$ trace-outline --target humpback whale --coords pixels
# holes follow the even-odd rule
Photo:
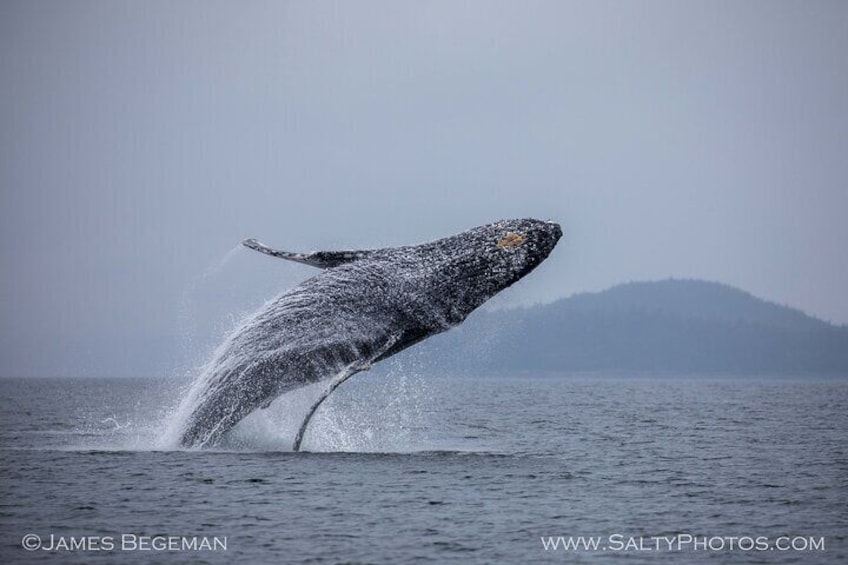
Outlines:
[[[320,268],[322,272],[271,300],[234,330],[220,347],[191,389],[178,442],[185,447],[213,446],[242,419],[256,409],[267,407],[282,393],[323,380],[329,384],[304,417],[292,449],[299,450],[310,418],[324,400],[349,377],[427,338],[457,325],[491,297],[524,277],[548,257],[563,233],[555,222],[530,219],[502,220],[432,242],[402,247],[367,250],[298,253],[276,250],[250,238],[242,244],[267,255]]]

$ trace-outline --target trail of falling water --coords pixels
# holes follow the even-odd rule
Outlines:
[[[197,329],[194,322],[196,318],[196,295],[199,288],[213,276],[221,272],[226,265],[244,249],[240,243],[234,246],[220,257],[212,261],[199,275],[195,275],[187,284],[183,291],[180,302],[178,322],[185,358],[191,353],[196,342]]]
[[[178,314],[178,330],[182,363],[180,367],[175,367],[175,373],[172,377],[171,387],[179,390],[179,396],[184,398],[190,394],[194,378],[189,378],[203,371],[208,358],[208,351],[204,351],[199,345],[197,321],[198,313],[196,296],[199,290],[213,277],[219,274],[237,255],[243,251],[243,247],[239,242],[226,252],[210,262],[202,272],[194,276],[185,286],[180,299]],[[169,437],[173,425],[168,425],[155,443],[157,448],[172,448],[173,442]],[[173,421],[180,410],[181,403],[172,409],[166,418]]]

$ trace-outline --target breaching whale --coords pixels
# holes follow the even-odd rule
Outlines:
[[[424,339],[461,323],[470,313],[500,291],[521,279],[548,257],[563,233],[558,223],[530,219],[502,220],[431,242],[404,247],[351,251],[322,251],[304,254],[275,250],[253,239],[243,241],[245,246],[269,255],[321,268],[322,272],[271,300],[238,327],[217,350],[213,358],[192,388],[179,441],[183,447],[213,446],[242,419],[257,408],[269,406],[282,393],[327,379],[328,386],[306,415],[295,438],[293,449],[299,450],[309,419],[324,399],[346,379]]]

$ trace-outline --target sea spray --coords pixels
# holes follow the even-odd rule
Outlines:
[[[233,258],[244,251],[243,247],[239,244],[234,246],[222,255],[211,261],[200,274],[195,275],[185,286],[181,296],[178,312],[178,330],[184,367],[176,372],[184,374],[193,371],[209,357],[208,335],[201,339],[198,324],[199,319],[198,296],[216,276],[220,274],[227,265],[231,264]],[[220,334],[216,341],[220,343],[220,337],[231,331],[235,324],[233,317],[230,313],[227,317],[229,325],[218,323],[215,334]],[[208,330],[203,334],[208,334]]]

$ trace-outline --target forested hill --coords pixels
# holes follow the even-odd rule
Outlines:
[[[823,373],[848,374],[848,327],[832,325],[795,309],[762,300],[731,286],[697,280],[666,280],[623,284],[602,292],[580,294],[548,304],[525,308],[475,313],[463,325],[426,343],[414,354],[425,367],[474,372],[506,372],[520,370],[566,371],[652,371],[791,374],[804,373]]]

